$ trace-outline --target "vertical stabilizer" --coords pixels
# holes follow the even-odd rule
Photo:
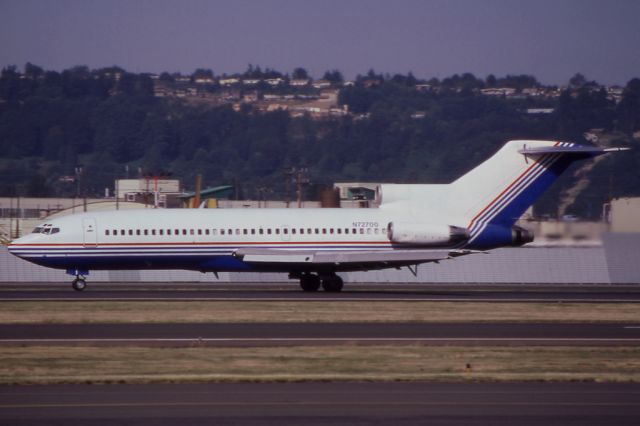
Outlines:
[[[592,157],[609,151],[600,148],[581,146],[577,146],[572,143],[551,141],[519,140],[508,142],[493,156],[451,184],[449,208],[460,211],[470,233],[470,242],[480,239],[486,228],[492,224],[504,228],[511,227],[535,201],[559,176],[575,160]]]

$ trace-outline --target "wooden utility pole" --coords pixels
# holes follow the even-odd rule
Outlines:
[[[193,204],[193,208],[199,208],[201,201],[201,192],[202,176],[200,173],[196,175],[195,192]]]

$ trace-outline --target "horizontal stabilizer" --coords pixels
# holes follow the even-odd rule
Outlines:
[[[549,146],[527,147],[526,145],[521,149],[518,152],[525,155],[538,155],[558,153],[594,156],[611,152],[625,151],[629,149],[620,147],[614,148],[603,148],[580,145],[566,146]]]

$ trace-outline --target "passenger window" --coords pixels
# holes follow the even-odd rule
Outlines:
[[[326,228],[322,228],[322,234],[326,234],[327,232]]]
[[[217,235],[217,229],[212,229],[212,233],[213,235]]]
[[[379,229],[377,228],[375,228],[375,234],[379,234]]]
[[[243,229],[243,233],[244,235],[248,235],[248,230],[247,229]]]
[[[280,234],[280,230],[281,229],[277,228],[276,227],[275,232],[278,236]]]
[[[154,235],[156,235],[156,231],[154,228],[152,231],[151,229],[151,234]]]
[[[329,233],[332,234],[334,233],[334,229],[332,228],[330,228]]]
[[[319,234],[319,229],[317,228],[315,228],[315,234]]]
[[[268,228],[267,230],[267,234],[271,235],[272,233],[272,232],[271,228]]]
[[[220,231],[221,235],[225,235],[225,229],[221,229]]]
[[[190,229],[190,235],[194,235],[195,234],[194,229]]]
[[[364,228],[360,228],[360,234],[364,234]]]
[[[262,235],[264,234],[264,231],[261,227],[259,230],[259,234]]]
[[[236,231],[235,233],[236,235],[240,235],[241,234],[241,230],[239,229],[234,230]]]
[[[164,235],[164,230],[162,229],[159,230],[159,235],[162,235],[160,236]]]
[[[356,234],[357,233],[357,229],[355,228],[352,229],[352,234]]]
[[[228,235],[233,235],[233,230],[232,229],[228,229]]]
[[[145,234],[143,235],[148,235],[148,230],[146,229],[144,229],[143,233]]]
[[[171,235],[172,234],[171,229],[167,229],[166,232],[167,235]]]
[[[283,231],[284,234],[288,234],[288,229],[286,228],[284,228]]]
[[[197,232],[198,235],[202,235],[202,229],[198,229]]]
[[[133,234],[133,230],[131,229],[128,230],[128,235],[132,236]]]
[[[292,234],[296,234],[296,229],[294,228],[292,228],[291,231]]]
[[[123,229],[121,229],[120,235],[125,235],[125,230]]]
[[[251,231],[251,235],[255,235],[255,233],[256,233],[254,228],[252,228]]]
[[[136,235],[141,235],[141,233],[140,229],[136,229]]]
[[[367,234],[371,234],[372,233],[372,229],[371,228],[367,228]]]
[[[187,235],[187,230],[186,229],[182,229],[182,235]]]
[[[300,230],[300,234],[304,234],[304,228],[300,228],[299,232]]]
[[[34,233],[41,233],[42,231],[42,227],[37,227],[31,232]],[[108,229],[106,235],[108,235]]]
[[[340,234],[342,233],[342,229],[341,228],[337,228],[337,233]]]
[[[109,229],[105,230],[105,235],[108,236],[110,235],[110,231],[108,230]],[[34,233],[38,233],[35,231],[39,228],[35,228],[37,229],[32,232]],[[38,232],[39,234],[39,231]]]
[[[60,232],[60,228],[52,228],[51,233],[51,234],[55,234],[59,232]]]

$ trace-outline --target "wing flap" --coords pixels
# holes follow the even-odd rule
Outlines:
[[[235,251],[235,256],[247,263],[266,263],[307,265],[342,264],[365,264],[369,263],[410,264],[436,261],[450,258],[450,250],[395,250],[373,251],[292,251],[294,250],[248,248]]]

